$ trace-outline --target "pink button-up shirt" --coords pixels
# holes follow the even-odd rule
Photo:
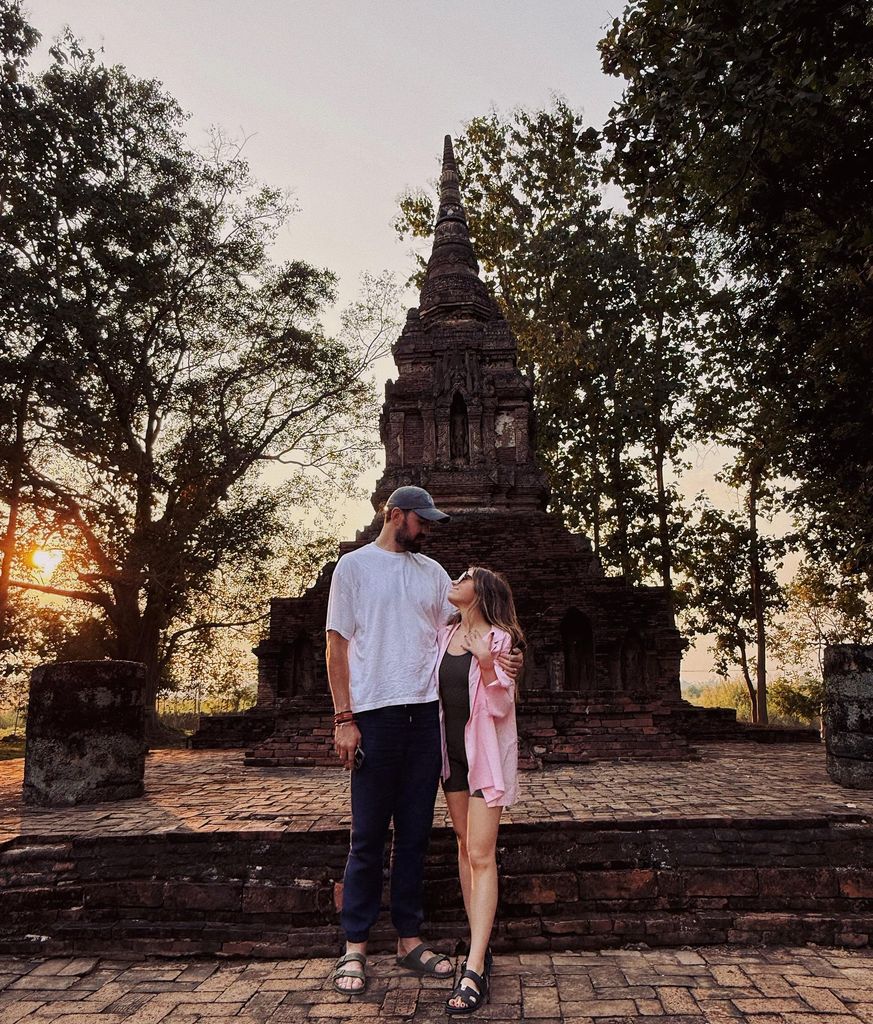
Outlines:
[[[489,685],[484,684],[478,661],[474,656],[471,660],[469,675],[470,717],[465,728],[465,749],[469,769],[468,774],[469,792],[481,790],[488,806],[510,806],[517,798],[518,743],[515,712],[515,684],[495,660],[494,667],[497,679]],[[510,651],[512,645],[510,635],[497,627],[490,627],[490,644],[493,655]],[[437,672],[458,624],[443,627],[438,634],[439,654],[435,671]],[[440,721],[442,738],[443,780],[449,777],[449,766],[442,703],[440,703]]]

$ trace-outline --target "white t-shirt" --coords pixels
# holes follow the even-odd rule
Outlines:
[[[446,601],[451,581],[445,570],[434,560],[420,553],[386,551],[373,542],[341,556],[333,573],[328,604],[326,629],[338,632],[349,641],[350,698],[352,710],[358,712],[394,705],[421,703],[438,700],[438,685],[434,669],[438,654],[437,631],[455,609]]]

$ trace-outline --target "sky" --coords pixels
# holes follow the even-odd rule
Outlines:
[[[277,240],[277,259],[296,258],[331,269],[340,276],[338,309],[356,296],[361,273],[390,270],[404,283],[414,267],[409,244],[398,239],[392,227],[400,195],[407,189],[425,187],[438,176],[444,134],[459,135],[466,121],[492,109],[541,108],[558,93],[599,127],[621,92],[621,81],[602,74],[596,43],[624,6],[620,0],[286,0],[24,0],[32,24],[44,35],[36,66],[45,60],[47,45],[67,26],[91,48],[102,49],[105,62],[123,64],[136,76],[159,79],[190,116],[188,128],[192,145],[205,146],[214,127],[245,142],[244,154],[258,180],[291,191],[300,209]],[[718,456],[700,451],[686,483],[689,494],[711,485]],[[697,682],[710,672],[704,643],[685,656],[682,676]],[[369,522],[373,511],[368,502],[347,504],[347,538]],[[382,471],[381,459],[361,483],[370,490]],[[377,371],[380,384],[394,372],[389,359]],[[403,305],[417,305],[417,294],[407,289]]]
[[[103,47],[106,62],[123,64],[136,75],[160,79],[190,115],[189,131],[193,143],[205,143],[212,125],[247,141],[244,152],[257,176],[268,184],[291,189],[301,208],[280,241],[279,256],[294,256],[334,270],[341,278],[341,299],[353,298],[361,271],[395,270],[404,281],[412,270],[408,245],[398,240],[391,226],[399,195],[408,187],[424,186],[438,175],[443,135],[460,133],[466,121],[491,109],[544,106],[556,92],[600,125],[620,91],[620,82],[601,74],[596,43],[621,3],[611,6],[601,0],[274,0],[24,0],[35,25],[50,40],[67,24],[93,48]]]

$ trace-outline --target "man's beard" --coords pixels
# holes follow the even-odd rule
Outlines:
[[[406,551],[413,553],[420,553],[422,546],[422,536],[420,533],[416,538],[411,537],[405,525],[396,532],[395,538],[396,542]]]

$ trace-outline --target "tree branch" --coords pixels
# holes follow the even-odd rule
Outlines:
[[[9,580],[9,585],[20,589],[29,590],[61,597],[83,600],[102,607],[108,610],[111,603],[108,596],[90,591],[78,591],[27,582],[28,581]]]

